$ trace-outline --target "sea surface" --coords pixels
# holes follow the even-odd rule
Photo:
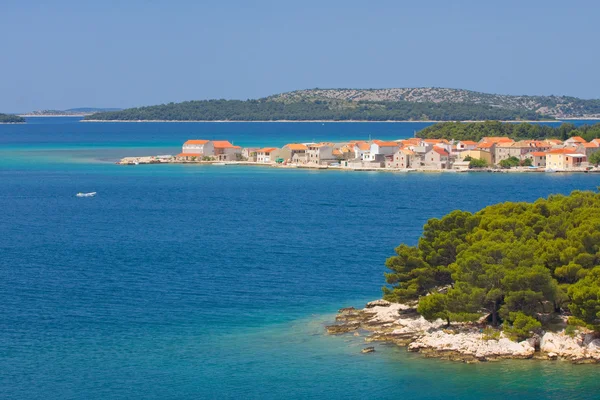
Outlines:
[[[426,221],[457,209],[473,211],[501,201],[531,201],[550,194],[598,188],[600,176],[589,174],[447,174],[285,170],[265,167],[174,165],[117,166],[113,162],[126,155],[177,154],[183,141],[190,138],[226,139],[243,146],[281,145],[297,141],[411,137],[424,123],[79,123],[77,118],[30,118],[26,125],[0,125],[0,399],[366,399],[599,399],[599,367],[535,361],[506,361],[471,365],[425,358],[393,346],[377,344],[375,353],[362,355],[363,337],[324,335],[324,327],[341,307],[358,306],[381,296],[385,260],[400,243],[415,244]],[[99,193],[93,198],[75,198],[79,191]]]

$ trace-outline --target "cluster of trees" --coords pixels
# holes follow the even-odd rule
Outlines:
[[[464,158],[464,161],[468,161],[469,163],[469,167],[470,169],[477,168],[484,168],[488,166],[488,165],[487,161],[483,159],[473,158],[469,156],[468,156]]]
[[[600,137],[600,124],[577,126],[569,123],[564,123],[557,127],[539,124],[519,123],[504,123],[497,121],[486,121],[470,123],[451,122],[436,124],[417,132],[417,136],[421,138],[440,139],[472,140],[479,141],[484,137],[495,136],[504,136],[516,139],[533,139],[556,138],[562,140],[566,140],[570,137],[575,136],[580,136],[588,141]]]
[[[508,202],[487,207],[475,214],[457,210],[439,219],[429,219],[416,246],[401,245],[395,249],[396,254],[385,262],[391,272],[386,274],[386,281],[392,287],[384,287],[384,299],[397,302],[419,300],[418,312],[430,320],[441,318],[447,321],[474,321],[486,315],[495,327],[504,322],[504,327],[516,338],[521,338],[542,320],[541,316],[568,310],[573,314],[569,323],[600,330],[600,193],[576,191],[567,196],[555,195],[529,203]]]
[[[25,119],[24,118],[17,115],[8,114],[4,114],[0,113],[0,123],[24,123]]]
[[[357,102],[342,100],[302,100],[294,102],[283,102],[262,99],[242,101],[238,100],[221,100],[191,101],[128,109],[112,112],[103,112],[84,117],[88,120],[177,120],[188,121],[192,120],[207,121],[228,120],[232,121],[313,120],[334,120],[338,121],[351,120],[376,121],[394,120],[398,121],[419,120],[449,121],[454,120],[483,120],[487,119],[516,120],[536,120],[544,117],[533,111],[504,109],[488,105],[471,103],[427,102],[418,103],[405,101],[363,101]]]
[[[527,159],[521,160],[514,156],[512,156],[499,162],[499,166],[502,168],[508,169],[513,167],[522,166],[531,166],[533,162],[530,158],[525,158]]]

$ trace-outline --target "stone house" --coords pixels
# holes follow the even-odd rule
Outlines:
[[[242,150],[240,146],[235,146],[228,141],[213,141],[211,142],[214,147],[214,152],[213,156],[216,160],[223,161],[233,161],[238,160],[238,157],[242,155]]]
[[[333,145],[329,143],[319,143],[317,144],[311,144],[307,145],[306,156],[306,162],[308,163],[320,165],[329,163],[338,160],[333,154]]]
[[[415,160],[415,153],[411,150],[403,148],[399,148],[393,155],[386,157],[386,168],[405,169],[412,168]]]
[[[545,168],[546,166],[546,160],[547,156],[545,152],[532,152],[527,154],[525,157],[528,158],[532,160],[532,166],[538,167],[541,168]]]
[[[286,144],[281,150],[279,154],[280,157],[287,161],[299,164],[306,162],[306,153],[308,149],[307,145],[295,143],[290,144]]]
[[[256,151],[256,162],[259,163],[271,163],[275,162],[276,157],[274,153],[276,153],[278,149],[276,148],[261,148]]]
[[[182,149],[182,154],[193,154],[200,155],[200,157],[205,156],[203,155],[210,156],[214,156],[214,145],[212,141],[206,140],[188,140],[183,144]]]
[[[434,145],[425,155],[423,159],[423,162],[426,167],[437,169],[450,169],[450,164],[449,153],[446,151]]]

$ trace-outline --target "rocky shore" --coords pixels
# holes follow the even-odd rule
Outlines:
[[[366,304],[365,309],[345,308],[339,310],[335,324],[326,326],[327,333],[334,335],[362,331],[367,333],[366,342],[382,341],[405,347],[412,352],[419,352],[426,356],[471,363],[504,359],[529,359],[562,360],[578,363],[600,363],[600,337],[591,331],[581,330],[570,336],[562,329],[556,332],[547,331],[521,342],[515,342],[504,336],[502,332],[494,330],[484,330],[485,325],[472,323],[454,323],[449,326],[442,320],[431,322],[427,321],[416,312],[416,304],[405,304],[393,303],[383,300],[377,300]]]

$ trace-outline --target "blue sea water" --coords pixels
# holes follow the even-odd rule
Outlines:
[[[399,243],[415,244],[426,220],[458,208],[473,211],[500,201],[530,201],[554,193],[568,193],[574,189],[595,190],[600,183],[597,174],[434,174],[285,170],[260,167],[172,165],[116,166],[114,160],[132,154],[175,154],[183,141],[190,137],[228,139],[240,145],[279,145],[294,141],[408,137],[426,124],[408,123],[279,124],[275,123],[80,123],[70,118],[36,118],[23,125],[0,125],[0,399],[60,399],[315,398],[506,399],[598,399],[598,367],[533,361],[510,361],[473,365],[426,359],[393,346],[377,345],[375,354],[361,355],[363,337],[325,335],[323,326],[331,321],[338,307],[361,305],[380,296],[385,260]],[[75,198],[78,191],[98,191],[95,198]]]

